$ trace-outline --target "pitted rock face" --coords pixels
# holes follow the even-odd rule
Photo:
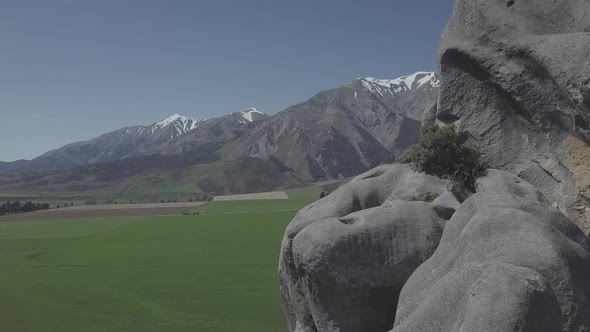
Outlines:
[[[301,210],[287,228],[282,243],[279,270],[282,304],[289,332],[322,332],[505,331],[535,332],[572,331],[588,331],[590,324],[590,239],[569,219],[556,208],[549,205],[546,197],[527,181],[506,171],[488,170],[487,175],[477,181],[477,192],[461,203],[454,187],[447,181],[414,172],[404,165],[380,166],[356,178],[333,193]],[[419,197],[429,197],[428,202],[420,201]]]
[[[301,210],[288,226],[283,239],[279,267],[282,302],[289,332],[339,331],[343,332],[370,331],[381,332],[386,331],[392,327],[400,290],[415,269],[430,257],[438,245],[444,226],[444,219],[449,219],[460,204],[455,195],[453,186],[447,181],[413,171],[405,165],[390,165],[379,167],[357,177],[331,194]]]
[[[488,38],[496,39],[500,38],[511,39],[520,35],[548,35],[579,32],[590,32],[590,3],[583,0],[493,0],[489,1],[481,0],[458,0],[455,5],[454,14],[446,32],[453,35],[452,39],[475,40],[484,35]],[[449,39],[445,33],[445,38]]]
[[[523,332],[588,331],[590,325],[590,240],[567,218],[558,210],[544,203],[546,199],[527,182],[506,172],[494,170],[478,182],[478,192],[463,203],[446,226],[438,248],[429,260],[423,264],[414,272],[401,291],[393,332],[434,331],[519,331]]]
[[[575,164],[573,155],[590,155],[590,32],[590,2],[579,0],[490,0],[457,0],[453,16],[443,36],[439,51],[441,75],[441,83],[437,119],[445,123],[455,123],[460,130],[470,132],[471,142],[485,148],[485,156],[491,167],[504,169],[524,174],[533,174],[539,167],[554,179],[542,179],[543,183],[534,183],[537,176],[526,178],[542,189],[545,195],[554,200],[566,214],[576,220],[586,232],[590,231],[590,221],[583,216],[588,213],[588,197],[584,196],[588,189],[584,179],[588,169]]]

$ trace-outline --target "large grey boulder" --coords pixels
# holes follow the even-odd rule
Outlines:
[[[459,200],[453,196],[454,189],[451,183],[434,177],[414,172],[405,165],[392,165],[379,167],[356,178],[331,194],[301,210],[287,227],[282,244],[279,268],[282,302],[288,331],[352,331],[386,331],[392,327],[400,290],[415,269],[428,259],[437,247],[444,227],[444,220],[435,210],[434,206],[446,206],[452,209]],[[444,197],[439,203],[419,201],[423,197]]]
[[[590,330],[590,241],[579,228],[557,209],[546,204],[546,200],[532,185],[521,179],[505,172],[491,170],[488,176],[478,181],[478,193],[466,200],[447,223],[439,246],[430,259],[416,270],[402,289],[399,299],[393,332],[438,331],[586,331]]]
[[[491,167],[513,171],[529,181],[539,189],[567,215],[576,221],[586,232],[590,231],[590,109],[590,2],[577,0],[457,0],[452,18],[443,36],[439,51],[441,82],[437,119],[443,123],[455,123],[460,130],[469,132],[469,140],[484,148],[486,158]]]
[[[282,244],[279,268],[282,301],[288,332],[308,332],[389,331],[393,332],[436,331],[517,331],[521,332],[550,331],[590,331],[590,239],[546,197],[536,187],[510,172],[492,169],[476,183],[477,192],[463,202],[461,192],[450,183],[435,177],[417,173],[402,164],[379,167],[356,178],[330,195],[301,210],[287,228]]]

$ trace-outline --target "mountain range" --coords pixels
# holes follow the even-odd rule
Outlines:
[[[129,158],[147,156],[155,154],[168,155],[179,155],[201,149],[205,146],[222,144],[232,140],[244,134],[256,123],[269,117],[255,108],[251,108],[242,112],[233,113],[219,118],[209,119],[192,119],[181,115],[175,114],[159,122],[146,126],[139,126],[127,127],[104,134],[90,140],[72,143],[46,153],[29,161],[24,160],[0,164],[0,171],[45,171],[68,168],[90,164],[109,162]]]
[[[34,159],[0,163],[0,173],[34,174],[44,182],[48,174],[65,170],[76,179],[94,169],[109,170],[109,179],[114,174],[133,176],[143,172],[158,170],[162,171],[214,162],[233,163],[250,167],[272,167],[293,173],[287,176],[290,184],[348,177],[361,173],[379,164],[393,161],[404,148],[416,142],[419,128],[425,118],[434,116],[440,82],[438,74],[430,72],[419,72],[395,79],[358,78],[334,89],[320,92],[306,101],[290,107],[272,116],[253,108],[212,119],[193,119],[177,114],[150,125],[121,128],[86,141],[76,142],[48,152]],[[257,190],[254,185],[242,190]],[[33,185],[34,181],[21,185],[25,187]],[[264,160],[256,162],[244,162],[253,159]],[[277,181],[283,181],[285,177],[277,177]],[[245,172],[255,176],[257,172]],[[277,188],[284,183],[276,183]],[[265,190],[273,185],[267,184]]]

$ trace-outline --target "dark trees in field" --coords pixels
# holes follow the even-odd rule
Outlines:
[[[30,201],[23,203],[17,201],[13,202],[9,201],[0,205],[0,215],[12,214],[19,213],[30,212],[40,210],[45,210],[50,208],[49,204],[45,203],[34,203]]]

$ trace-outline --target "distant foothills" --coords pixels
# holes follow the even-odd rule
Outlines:
[[[63,195],[81,197],[99,196],[106,197],[145,197],[163,193],[202,193],[229,194],[266,191],[282,188],[302,186],[314,182],[346,178],[362,173],[380,164],[392,162],[408,146],[416,142],[419,128],[423,120],[434,117],[440,80],[438,74],[431,72],[418,72],[395,79],[358,78],[334,89],[320,92],[308,100],[290,107],[272,116],[254,108],[211,119],[194,119],[176,114],[152,125],[128,127],[106,133],[88,141],[75,142],[48,152],[34,159],[0,163],[0,191],[35,197]]]

